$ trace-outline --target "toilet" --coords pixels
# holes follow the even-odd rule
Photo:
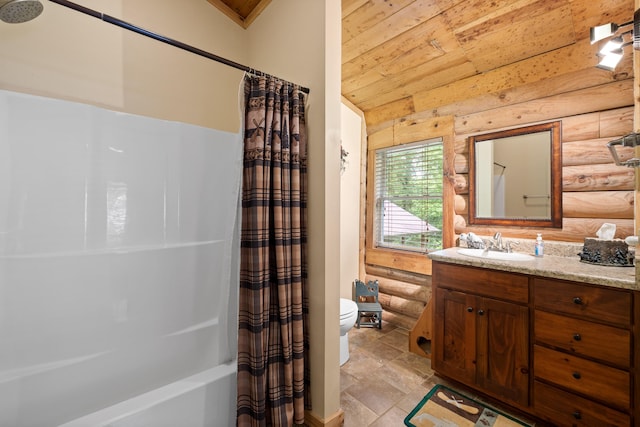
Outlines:
[[[348,332],[354,325],[357,319],[358,313],[358,309],[357,305],[354,301],[340,297],[340,367],[349,360],[349,353]]]

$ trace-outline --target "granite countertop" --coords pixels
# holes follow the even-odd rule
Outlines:
[[[570,280],[585,283],[635,290],[640,290],[635,278],[635,266],[623,267],[593,265],[581,262],[578,256],[567,256],[545,255],[541,257],[536,257],[530,261],[506,261],[474,257],[458,253],[459,246],[430,253],[428,255],[432,260],[456,264],[488,268],[498,270],[559,279]]]

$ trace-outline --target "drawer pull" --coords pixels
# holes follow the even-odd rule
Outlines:
[[[579,411],[574,411],[572,414],[572,415],[576,420],[580,420],[581,418],[581,412]]]
[[[575,372],[572,374],[573,378],[577,379],[581,379],[581,374],[579,372]]]
[[[467,306],[467,310],[469,313],[473,312],[473,307],[469,306],[468,308]]]
[[[581,297],[574,297],[573,299],[573,303],[577,305],[582,305],[583,303],[583,301]]]
[[[573,339],[576,341],[581,341],[581,335],[579,333],[575,333],[573,336]]]
[[[484,314],[484,310],[480,309],[482,310],[478,310],[478,314],[479,316],[483,316]]]

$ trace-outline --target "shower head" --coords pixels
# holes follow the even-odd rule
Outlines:
[[[1,20],[7,23],[21,23],[29,21],[40,15],[43,10],[43,6],[39,0],[12,0],[6,1],[3,5],[1,0],[0,1],[0,20]]]

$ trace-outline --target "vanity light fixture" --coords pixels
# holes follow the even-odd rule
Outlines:
[[[634,23],[634,21],[630,21],[619,25],[614,23],[610,23],[590,28],[590,38],[591,44],[593,44],[608,37],[614,36],[617,31],[621,28],[630,25]]]
[[[622,37],[623,36],[618,36],[609,40],[600,51],[600,55],[605,55],[615,50],[620,49],[623,47],[624,41]]]
[[[599,52],[598,56],[603,57],[597,67],[609,71],[614,71],[616,67],[624,55],[623,48],[632,43],[630,42],[625,44],[622,36],[616,36],[608,41]]]
[[[598,54],[601,59],[597,67],[609,71],[613,71],[624,56],[624,48],[629,45],[634,44],[634,48],[637,41],[634,39],[639,35],[636,28],[639,11],[634,12],[634,20],[622,24],[610,23],[590,28],[590,40],[591,44],[610,38],[600,50]],[[621,34],[617,34],[620,29],[629,25],[633,25],[632,29]],[[631,35],[631,41],[625,42],[624,36]]]
[[[614,71],[616,67],[623,57],[625,47],[633,44],[633,40],[626,42],[624,40],[624,36],[633,34],[630,31],[618,36],[612,38],[606,42],[597,55],[602,58],[597,66],[597,67],[608,71]]]
[[[601,61],[598,63],[597,68],[603,69],[609,71],[614,71],[616,67],[623,57],[624,53],[622,48],[623,47],[611,50],[603,54]]]

